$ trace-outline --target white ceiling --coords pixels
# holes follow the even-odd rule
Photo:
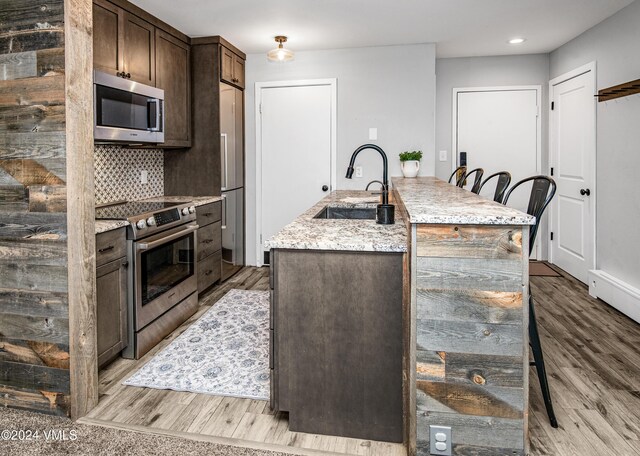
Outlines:
[[[544,53],[550,52],[634,1],[630,0],[271,0],[130,0],[136,4],[191,37],[221,35],[246,53],[261,53],[275,47],[273,36],[283,34],[289,37],[288,47],[295,51],[422,43],[437,43],[437,57],[449,57]],[[522,35],[528,41],[517,46],[507,44],[507,39]]]

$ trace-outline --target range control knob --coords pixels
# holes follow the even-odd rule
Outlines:
[[[189,213],[194,213],[195,211],[195,206],[190,206],[189,209]]]
[[[142,219],[138,221],[137,220],[136,227],[139,229],[145,229],[147,226],[146,220]]]
[[[182,212],[182,215],[186,215],[185,216],[189,214],[189,209],[188,207],[184,207],[181,212]]]
[[[150,226],[155,226],[156,224],[155,217],[151,216],[146,221],[147,225]]]

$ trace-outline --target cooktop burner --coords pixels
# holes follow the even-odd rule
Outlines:
[[[158,201],[154,202],[142,201],[133,201],[129,202],[96,208],[95,217],[98,220],[126,220],[139,215],[146,214],[165,209],[187,204],[189,202],[168,202]]]

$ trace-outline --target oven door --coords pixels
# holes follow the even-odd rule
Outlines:
[[[136,331],[140,330],[187,297],[197,291],[197,224],[178,227],[133,243],[135,255],[134,272],[135,270],[134,307],[135,315],[134,322]]]

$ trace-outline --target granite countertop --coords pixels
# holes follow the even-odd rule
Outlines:
[[[392,184],[404,204],[409,217],[410,223],[441,224],[510,225],[531,225],[535,224],[535,218],[523,212],[508,207],[460,188],[434,177],[425,177],[409,178],[393,177]]]
[[[196,207],[202,206],[208,204],[220,201],[223,199],[221,196],[161,196],[155,197],[147,198],[141,201],[147,201],[152,202],[156,201],[179,202],[183,202],[192,201]]]
[[[95,235],[102,233],[118,229],[118,228],[125,227],[130,225],[128,221],[122,220],[95,220]]]
[[[180,202],[192,201],[196,207],[197,207],[223,200],[221,196],[159,196],[144,199],[139,201],[145,201],[152,202],[157,201]],[[129,226],[129,222],[124,220],[95,220],[95,234],[98,234],[124,227]]]
[[[372,251],[379,252],[407,252],[407,230],[398,211],[395,212],[395,225],[381,225],[372,220],[348,219],[313,219],[325,206],[355,208],[375,208],[379,202],[380,196],[366,191],[360,191],[338,190],[333,192],[302,214],[265,243],[265,248],[324,250]]]

